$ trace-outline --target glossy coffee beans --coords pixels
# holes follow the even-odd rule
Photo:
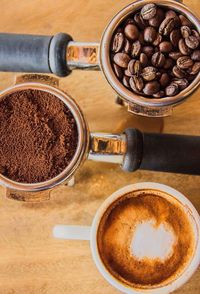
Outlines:
[[[185,15],[178,14],[176,11],[159,6],[153,3],[143,5],[141,10],[131,15],[124,21],[119,26],[114,33],[110,48],[111,54],[111,62],[116,76],[126,88],[135,93],[150,98],[162,98],[168,96],[175,96],[181,91],[188,87],[198,74],[200,70],[200,35],[195,27]]]

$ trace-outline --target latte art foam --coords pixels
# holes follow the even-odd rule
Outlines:
[[[138,259],[142,259],[146,258],[153,259],[159,259],[163,261],[168,258],[173,254],[173,248],[176,243],[176,237],[174,232],[172,228],[170,228],[165,222],[157,227],[154,221],[150,220],[151,221],[143,222],[137,225],[131,242],[131,246],[130,250],[133,255]]]
[[[123,283],[132,287],[142,289],[160,287],[170,283],[181,275],[193,257],[195,247],[194,232],[188,216],[179,202],[171,196],[163,192],[151,190],[143,190],[129,193],[123,196],[111,204],[101,219],[97,235],[98,250],[103,263],[109,272],[117,279]]]

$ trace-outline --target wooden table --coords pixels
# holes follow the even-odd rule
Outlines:
[[[52,227],[56,224],[65,224],[90,225],[97,208],[114,191],[128,184],[145,181],[152,181],[167,184],[183,192],[192,202],[200,213],[200,178],[195,176],[179,175],[139,171],[132,174],[122,172],[119,167],[111,164],[88,162],[84,164],[76,177],[76,187],[60,187],[53,192],[51,201],[38,204],[26,204],[5,199],[5,189],[0,187],[0,294],[100,294],[104,293],[114,294],[119,292],[112,287],[101,277],[92,260],[88,241],[64,241],[52,239]],[[52,35],[59,32],[69,32],[77,41],[99,41],[102,33],[108,22],[115,13],[131,1],[129,0],[118,1],[114,0],[56,0],[33,0],[25,1],[11,0],[1,0],[0,31],[6,32],[29,33]],[[147,131],[159,131],[175,133],[200,135],[200,100],[198,91],[186,102],[174,110],[173,116],[165,119],[147,119],[136,117],[128,113],[114,103],[115,95],[100,72],[76,72],[61,81],[61,87],[73,96],[81,106],[89,123],[91,131],[121,132],[127,127],[137,127]],[[189,282],[181,289],[176,292],[182,294],[200,294],[200,269]],[[12,84],[15,75],[11,73],[5,74],[1,73],[1,90]],[[199,0],[185,0],[186,4],[200,14]]]

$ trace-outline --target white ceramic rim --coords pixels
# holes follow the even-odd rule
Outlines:
[[[104,202],[100,207],[97,212],[94,218],[91,229],[90,242],[91,250],[94,261],[99,271],[106,280],[113,286],[122,292],[128,294],[144,293],[161,294],[165,294],[170,293],[174,291],[179,288],[188,281],[197,269],[200,263],[200,217],[197,211],[193,205],[183,194],[176,190],[166,185],[150,182],[144,182],[126,186],[120,189],[115,192],[108,198]],[[171,283],[164,286],[150,289],[134,289],[129,286],[124,284],[111,275],[104,265],[100,257],[98,250],[96,239],[97,237],[98,227],[102,216],[108,207],[117,199],[127,193],[143,189],[149,189],[158,190],[166,193],[170,195],[182,203],[184,208],[189,215],[195,224],[194,230],[196,231],[196,246],[195,253],[190,263],[183,273],[175,280]]]

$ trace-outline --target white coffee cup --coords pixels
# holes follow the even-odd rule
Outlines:
[[[143,183],[139,183],[123,187],[123,188],[113,193],[110,197],[105,200],[98,210],[95,216],[91,227],[87,226],[76,226],[56,225],[53,230],[53,234],[55,238],[71,240],[90,240],[91,251],[92,253],[93,259],[98,269],[102,275],[109,283],[122,292],[128,294],[144,293],[161,294],[165,294],[173,292],[187,282],[197,269],[200,263],[200,217],[197,211],[190,201],[182,194],[176,190],[168,186],[156,183],[148,182]],[[116,279],[106,268],[102,261],[98,251],[97,240],[97,234],[100,221],[105,212],[112,203],[125,194],[133,191],[147,189],[157,190],[166,193],[179,201],[187,215],[190,221],[194,231],[195,251],[192,257],[190,262],[182,274],[176,279],[166,285],[149,289],[138,289],[127,285]]]

